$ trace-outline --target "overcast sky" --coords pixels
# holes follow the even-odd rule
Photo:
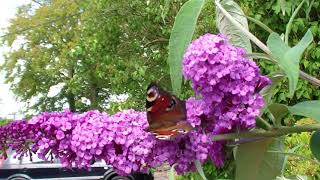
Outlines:
[[[1,98],[0,107],[0,117],[1,117],[13,118],[13,113],[14,113],[18,112],[21,107],[20,103],[16,102],[14,97],[12,93],[11,93],[9,89],[9,85],[5,84],[4,83],[3,74],[0,74],[0,100]],[[0,13],[0,36],[2,36],[5,32],[2,30],[9,25],[9,19],[13,17],[14,17],[16,10],[17,7],[21,5],[26,4],[30,2],[30,0],[3,0],[2,2],[1,0]],[[4,63],[3,62],[3,52],[6,50],[2,47],[0,47],[0,64]]]

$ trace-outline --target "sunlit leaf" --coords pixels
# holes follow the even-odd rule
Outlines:
[[[190,0],[184,4],[181,8],[176,17],[171,34],[169,42],[169,54],[168,61],[170,69],[170,73],[172,85],[173,90],[175,94],[179,95],[181,90],[182,76],[182,66],[181,62],[185,51],[188,45],[191,41],[196,25],[198,17],[204,4],[204,0]]]

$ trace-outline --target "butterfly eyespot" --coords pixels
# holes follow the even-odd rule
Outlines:
[[[157,139],[162,140],[170,140],[170,137],[172,136],[168,135],[159,135],[155,136]]]
[[[173,109],[176,105],[176,100],[173,98],[172,98],[169,105],[166,109],[166,111],[169,111]]]
[[[186,130],[182,129],[175,129],[171,131],[176,132],[177,132],[181,134],[186,134]]]
[[[147,99],[146,97],[147,101],[152,102],[156,100],[158,96],[158,93],[153,89],[149,89],[147,93]]]

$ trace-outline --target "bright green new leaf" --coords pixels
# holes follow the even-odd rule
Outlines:
[[[217,29],[218,27],[220,33],[222,33],[228,37],[233,45],[246,49],[247,53],[251,53],[252,49],[250,41],[248,37],[240,30],[229,21],[221,11],[217,8],[216,11],[216,17]],[[248,24],[247,19],[240,7],[235,1],[231,0],[221,0],[221,4],[225,10],[229,12],[232,17],[238,21],[241,25],[247,29],[248,29]]]
[[[205,1],[203,0],[190,0],[184,4],[181,8],[176,17],[171,34],[169,42],[169,52],[168,63],[169,63],[172,86],[174,93],[178,95],[181,91],[182,75],[182,66],[181,62],[185,51],[188,45],[191,41],[196,26],[197,20]]]
[[[319,130],[315,132],[314,132],[311,137],[310,142],[310,148],[313,155],[319,160],[320,160],[320,130]]]
[[[301,102],[293,106],[289,106],[288,108],[291,113],[297,115],[305,116],[306,117],[310,117],[318,121],[320,121],[320,100],[316,100],[312,101],[307,101]]]

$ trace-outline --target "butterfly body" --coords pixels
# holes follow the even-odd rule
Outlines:
[[[186,108],[185,101],[181,100],[160,88],[157,84],[152,83],[148,86],[147,93],[146,101],[147,117],[149,125],[147,130],[151,132],[159,139],[172,139],[180,134],[184,134],[188,132],[192,129],[191,125],[186,121]]]

